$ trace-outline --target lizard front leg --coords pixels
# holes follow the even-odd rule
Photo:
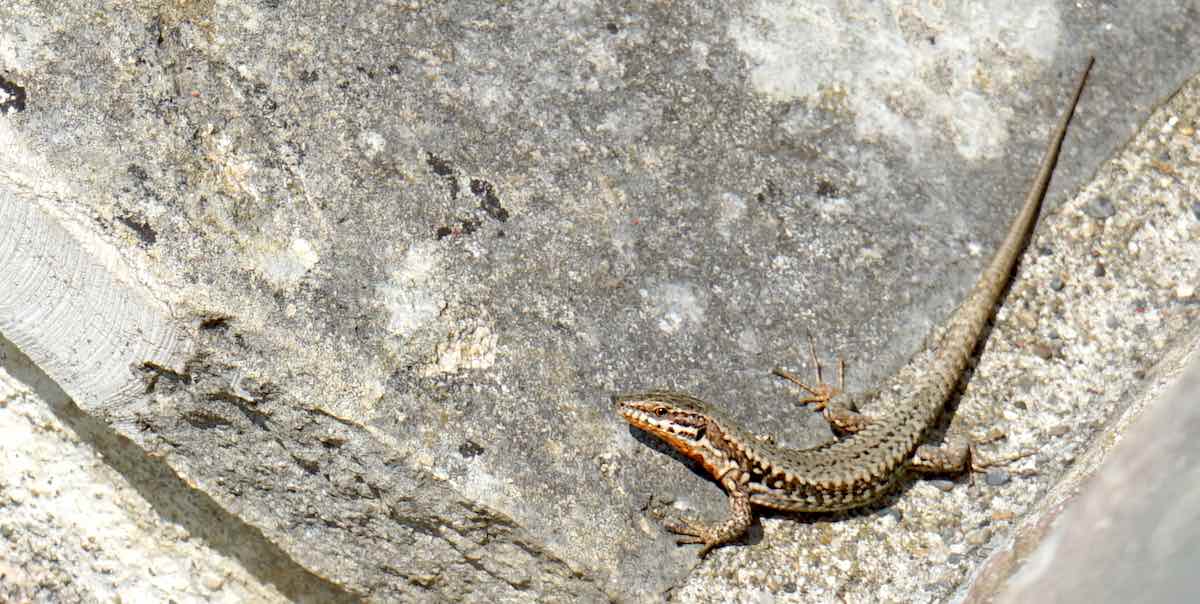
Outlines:
[[[802,381],[795,375],[781,368],[775,368],[772,373],[795,384],[807,392],[809,396],[799,400],[801,404],[813,404],[815,409],[821,412],[826,421],[840,434],[852,434],[860,431],[870,423],[870,417],[858,412],[855,400],[868,400],[873,397],[873,393],[854,396],[845,393],[845,362],[839,358],[839,383],[836,387],[823,381],[822,366],[816,352],[814,339],[810,336],[809,341],[811,359],[814,365],[816,382],[811,386]]]
[[[693,519],[666,522],[664,526],[670,531],[683,536],[677,540],[677,544],[704,544],[698,555],[702,558],[713,548],[735,540],[745,534],[752,522],[750,497],[743,478],[734,476],[735,471],[725,475],[721,482],[728,492],[729,498],[729,517],[722,523],[715,525],[708,525]]]

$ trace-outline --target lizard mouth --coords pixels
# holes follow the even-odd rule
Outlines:
[[[640,409],[628,407],[620,407],[619,411],[626,422],[633,426],[675,446],[679,446],[686,442],[693,442],[702,440],[705,435],[705,426],[694,427],[678,424],[668,421],[655,421],[657,418]]]
[[[611,399],[617,411],[627,423],[677,447],[685,447],[704,439],[706,423],[703,415],[689,409],[682,408],[668,400],[662,400],[661,393],[630,393],[613,395]]]

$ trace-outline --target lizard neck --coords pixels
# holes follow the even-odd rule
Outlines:
[[[705,413],[705,422],[703,435],[698,439],[687,441],[668,439],[668,443],[685,456],[701,465],[711,476],[719,482],[730,472],[742,469],[746,458],[744,434],[718,412]]]

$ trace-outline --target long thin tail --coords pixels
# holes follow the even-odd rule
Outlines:
[[[956,384],[988,321],[998,305],[1001,295],[1011,278],[1017,262],[1035,227],[1045,193],[1056,163],[1064,137],[1095,57],[1090,56],[1076,84],[1073,96],[1052,135],[1035,179],[1022,208],[989,265],[983,273],[969,295],[956,311],[942,339],[933,368],[937,373],[944,391],[942,400],[948,397]]]

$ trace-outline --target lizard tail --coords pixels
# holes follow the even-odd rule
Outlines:
[[[1032,186],[1018,215],[987,268],[982,274],[970,293],[951,319],[937,353],[938,357],[933,364],[943,395],[940,400],[944,401],[955,387],[989,320],[998,306],[1002,295],[1013,275],[1015,266],[1035,227],[1043,200],[1068,126],[1095,58],[1090,56],[1075,86],[1074,93],[1051,138]]]

